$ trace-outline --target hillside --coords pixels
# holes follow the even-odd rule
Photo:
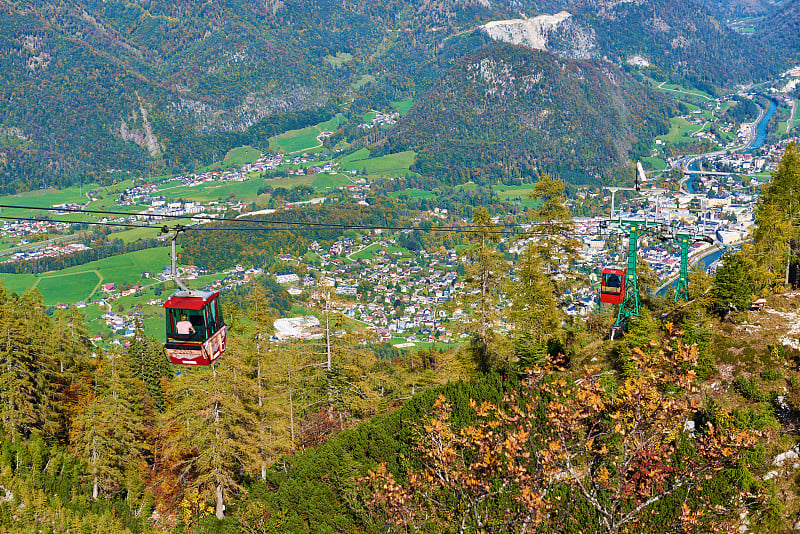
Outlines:
[[[403,146],[420,148],[415,169],[424,174],[432,174],[454,183],[469,180],[484,182],[497,180],[504,176],[520,176],[534,173],[536,169],[554,172],[573,171],[584,174],[584,180],[596,180],[603,171],[626,163],[637,142],[668,131],[667,117],[672,105],[666,98],[636,82],[631,77],[605,62],[597,60],[569,60],[525,47],[495,43],[463,59],[422,98],[389,136],[388,145],[394,149]]]
[[[759,42],[772,44],[788,59],[795,61],[800,60],[800,5],[796,2],[788,2],[781,8],[776,10],[761,23],[755,37]]]
[[[231,148],[245,144],[267,149],[267,138],[288,128],[300,128],[326,120],[337,111],[385,106],[389,101],[419,96],[432,88],[454,65],[500,35],[479,30],[488,23],[501,27],[508,21],[544,13],[569,12],[565,27],[548,33],[542,47],[568,58],[606,57],[619,64],[645,61],[653,73],[710,88],[748,82],[778,71],[784,60],[757,41],[733,34],[704,9],[686,0],[671,2],[526,1],[410,3],[406,1],[347,3],[325,1],[276,0],[257,5],[239,0],[210,4],[187,0],[172,3],[72,0],[65,2],[7,2],[0,5],[1,49],[0,92],[0,191],[10,191],[75,182],[88,175],[104,178],[111,170],[138,171],[146,169],[179,171],[210,163]]]

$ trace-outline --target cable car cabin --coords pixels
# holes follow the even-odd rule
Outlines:
[[[609,268],[602,269],[601,290],[601,303],[622,304],[625,296],[626,276],[627,269]]]
[[[179,365],[195,365],[208,366],[218,358],[226,349],[226,330],[218,300],[219,292],[197,291],[180,291],[173,293],[163,305],[166,312],[166,342],[165,349],[172,363]]]

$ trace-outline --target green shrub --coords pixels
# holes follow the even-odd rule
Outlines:
[[[776,369],[766,369],[760,373],[761,379],[768,381],[774,381],[779,379],[783,377],[783,373]]]
[[[757,402],[766,402],[770,400],[770,396],[761,392],[754,378],[746,378],[740,375],[734,379],[734,387],[743,397],[749,400]]]

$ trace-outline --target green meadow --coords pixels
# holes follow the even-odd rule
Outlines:
[[[663,170],[667,168],[667,163],[663,159],[655,157],[644,157],[642,159],[644,167],[649,169],[658,170]]]
[[[251,146],[243,146],[237,148],[231,149],[226,155],[222,163],[222,167],[233,167],[240,166],[246,163],[251,163],[257,160],[261,155],[261,151]]]
[[[427,199],[434,199],[437,197],[436,193],[419,189],[413,188],[410,188],[399,191],[391,192],[386,195],[395,198]]]
[[[100,283],[114,282],[119,284],[140,282],[142,271],[159,272],[170,262],[168,246],[133,252],[87,263],[83,265],[71,267],[60,271],[44,273],[39,275],[25,274],[0,274],[0,279],[5,287],[14,291],[20,292],[36,287],[42,294],[45,304],[56,304],[60,302],[72,302],[89,299],[98,293],[96,289]]]
[[[398,111],[401,115],[405,115],[410,110],[414,103],[414,99],[408,99],[401,101],[396,101],[390,102]]]
[[[302,129],[289,131],[269,139],[270,149],[290,154],[300,153],[314,149],[322,149],[322,143],[318,140],[318,136],[324,131],[336,132],[342,124],[342,117],[338,115],[329,120],[314,126],[310,126]],[[318,152],[324,152],[324,150],[318,150]]]
[[[367,173],[371,174],[392,175],[399,175],[407,173],[411,165],[414,161],[416,154],[414,151],[410,150],[374,158],[342,161],[342,167],[346,170],[354,170],[361,171],[365,169]]]

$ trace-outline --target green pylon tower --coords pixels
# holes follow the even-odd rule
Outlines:
[[[680,270],[674,299],[675,303],[681,300],[689,301],[688,282],[688,252],[690,244],[691,235],[685,234],[678,234],[674,237],[677,240],[681,250]]]
[[[627,255],[627,267],[625,285],[625,296],[622,303],[619,308],[616,322],[612,328],[612,340],[615,336],[615,331],[620,331],[624,325],[631,316],[638,316],[640,311],[640,303],[638,285],[637,267],[638,249],[638,240],[642,233],[646,231],[648,227],[662,227],[661,223],[654,221],[634,220],[620,221],[620,226],[626,230],[629,237],[629,241]]]
[[[688,282],[688,253],[690,244],[701,241],[704,241],[713,244],[713,240],[707,236],[684,233],[678,233],[673,237],[679,244],[681,251],[681,259],[679,275],[674,300],[676,303],[682,300],[689,301]]]
[[[637,272],[638,242],[640,232],[644,223],[640,226],[639,224],[633,223],[628,228],[629,241],[627,255],[627,267],[625,285],[625,296],[622,303],[619,308],[615,326],[620,326],[632,315],[639,315],[640,307]]]

